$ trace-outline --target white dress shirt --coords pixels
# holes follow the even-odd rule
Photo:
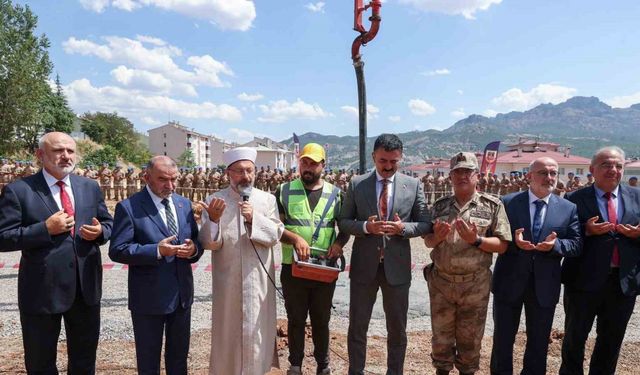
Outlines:
[[[63,208],[61,201],[60,195],[61,189],[57,184],[59,180],[50,174],[43,168],[42,171],[46,182],[51,192],[52,196],[57,204],[59,209],[62,210]],[[70,199],[71,204],[75,212],[75,203],[74,196],[69,175],[67,175],[59,181],[63,181],[65,184],[65,190],[68,195]]]
[[[392,208],[393,201],[394,189],[395,173],[391,177],[387,178],[387,212],[388,218],[379,218],[379,220],[393,220],[393,206]],[[379,203],[383,187],[383,182],[384,178],[376,171],[376,205],[378,209],[378,213],[380,212]],[[367,221],[363,225],[363,229],[364,233],[368,234],[366,227]]]
[[[535,204],[536,201],[541,200],[545,202],[545,204],[541,210],[541,225],[545,221],[548,204],[550,199],[551,193],[543,198],[539,198],[528,189],[529,203],[529,212],[530,214],[531,232],[533,236],[533,225],[535,218],[536,205]]]
[[[159,213],[164,224],[168,228],[166,209],[161,200],[165,199],[158,196],[152,192],[148,185],[144,188],[146,188],[151,198]],[[176,208],[170,195],[167,199],[170,207],[173,213],[176,226],[176,230],[179,234],[179,220],[178,220]],[[157,258],[161,260],[162,256],[159,250],[159,244],[157,250]]]

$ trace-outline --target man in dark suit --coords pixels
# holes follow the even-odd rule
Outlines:
[[[492,279],[494,332],[491,360],[491,374],[513,374],[513,347],[520,320],[523,304],[525,310],[527,339],[522,374],[544,375],[546,371],[548,344],[556,305],[559,300],[561,282],[560,273],[562,258],[580,256],[582,242],[576,205],[553,194],[558,176],[558,164],[554,159],[547,157],[535,159],[530,165],[527,175],[529,190],[508,195],[502,198],[511,227],[513,240],[509,244],[506,252],[498,256]]]
[[[384,309],[387,323],[388,337],[387,374],[402,374],[407,343],[406,329],[409,291],[411,280],[411,256],[409,239],[427,233],[431,228],[421,183],[416,179],[396,172],[402,158],[403,144],[396,135],[382,134],[375,141],[373,155],[375,171],[353,179],[348,189],[339,218],[339,231],[356,236],[351,257],[350,280],[350,307],[348,336],[349,374],[363,374],[365,365],[367,332],[378,289],[382,290]]]
[[[625,154],[620,148],[613,146],[603,148],[597,151],[591,161],[590,170],[595,179],[595,184],[569,194],[567,199],[576,204],[584,240],[582,256],[566,259],[562,269],[562,280],[564,284],[565,332],[562,349],[562,362],[560,374],[582,374],[585,342],[597,316],[597,336],[589,367],[589,374],[614,374],[626,327],[632,313],[639,288],[640,230],[640,189],[619,184],[624,172]]]
[[[165,364],[167,374],[187,374],[187,358],[189,347],[191,312],[194,290],[191,264],[197,261],[204,252],[198,241],[198,228],[194,219],[190,200],[173,193],[178,172],[175,162],[166,156],[155,156],[147,163],[146,188],[118,204],[115,213],[113,233],[109,251],[111,260],[129,265],[128,286],[129,301],[135,338],[138,373],[143,374],[159,374],[163,335],[166,331]]]
[[[36,154],[43,167],[38,173],[7,185],[0,197],[0,251],[22,251],[18,281],[18,300],[25,354],[25,365],[28,373],[57,374],[56,362],[57,344],[61,327],[61,320],[64,319],[67,339],[68,374],[86,374],[95,373],[95,361],[100,328],[100,302],[102,291],[102,270],[99,246],[109,239],[113,220],[108,212],[98,185],[89,179],[72,174],[76,160],[76,143],[68,134],[54,132],[43,135]]]

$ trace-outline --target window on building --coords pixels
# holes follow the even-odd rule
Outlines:
[[[166,133],[163,133],[163,138],[166,138]]]
[[[560,167],[559,170],[559,174],[561,175],[565,175],[565,169],[564,167]]]
[[[164,156],[168,155],[166,154],[168,153],[164,152]]]
[[[165,141],[164,143],[164,147],[167,147],[167,145]]]
[[[583,175],[584,173],[584,169],[582,168],[577,168],[576,170],[576,174],[579,175]]]

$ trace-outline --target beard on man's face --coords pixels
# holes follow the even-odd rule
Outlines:
[[[301,180],[306,184],[314,184],[319,180],[321,176],[320,173],[316,174],[310,171],[305,171],[301,176]]]

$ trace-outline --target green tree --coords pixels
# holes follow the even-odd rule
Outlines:
[[[151,156],[147,146],[141,143],[139,135],[135,130],[133,124],[127,119],[118,115],[117,113],[107,113],[98,112],[94,113],[86,113],[81,116],[81,130],[92,140],[97,143],[113,147],[121,158],[139,165],[146,163]]]
[[[67,133],[71,133],[73,130],[73,124],[75,116],[74,112],[69,108],[66,97],[65,97],[60,80],[59,75],[56,75],[56,87],[55,92],[52,91],[46,96],[44,108],[46,112],[46,116],[43,122],[45,131],[58,131]]]
[[[117,150],[113,146],[106,145],[102,149],[98,149],[90,152],[84,156],[81,163],[81,167],[86,168],[86,166],[91,165],[98,167],[102,166],[104,162],[107,163],[111,166],[114,166],[118,156]]]
[[[25,147],[32,151],[37,147],[37,140],[44,131],[45,123],[50,120],[50,115],[46,109],[46,102],[51,93],[48,83],[48,78],[52,70],[52,65],[47,50],[50,45],[48,38],[44,35],[36,36],[37,19],[28,6],[15,5],[9,0],[0,0],[0,153],[10,153]]]
[[[192,168],[196,166],[195,159],[193,152],[189,149],[187,149],[178,157],[177,162],[180,168],[181,167]]]

